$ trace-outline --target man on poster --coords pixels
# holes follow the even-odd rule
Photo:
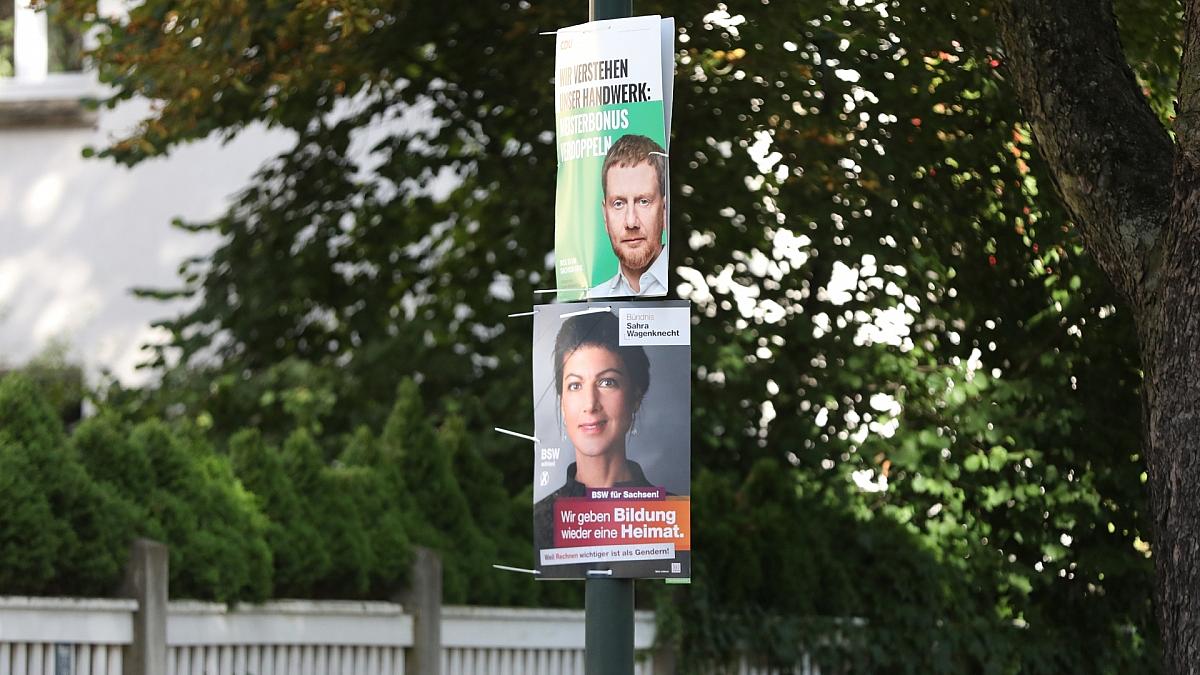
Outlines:
[[[663,148],[647,136],[629,133],[615,141],[606,154],[601,173],[603,201],[603,219],[611,247],[619,262],[618,274],[591,289],[587,295],[591,298],[634,296],[661,296],[666,294],[668,256],[664,254],[663,236],[667,220],[666,188],[667,156]]]

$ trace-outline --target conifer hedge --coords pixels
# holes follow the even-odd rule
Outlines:
[[[490,566],[494,562],[524,563],[528,556],[529,506],[506,495],[498,471],[486,463],[467,438],[461,420],[452,414],[436,427],[424,407],[418,386],[410,380],[400,385],[392,412],[382,430],[360,429],[348,439],[339,455],[329,462],[313,427],[300,424],[278,444],[254,429],[239,430],[224,441],[210,439],[193,422],[131,419],[114,409],[104,409],[68,431],[37,385],[21,374],[0,377],[0,594],[106,596],[118,590],[131,542],[141,536],[163,541],[170,548],[170,596],[230,602],[288,598],[392,599],[405,585],[414,544],[436,549],[443,556],[445,600],[450,603],[531,604],[570,601],[579,590],[564,584],[536,585],[521,576],[500,577]]]

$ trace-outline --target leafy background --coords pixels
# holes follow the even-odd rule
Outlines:
[[[635,11],[676,16],[678,49],[671,161],[674,293],[693,302],[695,575],[686,589],[641,584],[638,601],[658,608],[663,637],[689,673],[748,652],[785,667],[803,653],[862,672],[1152,672],[1158,664],[1139,432],[1138,368],[1129,313],[1083,251],[1010,92],[988,2],[679,2],[638,2]],[[140,94],[158,102],[140,128],[93,154],[131,165],[208,135],[230,137],[255,122],[294,131],[295,146],[268,163],[218,220],[175,225],[220,235],[218,249],[183,266],[179,288],[142,290],[147,297],[191,297],[196,309],[162,322],[174,337],[148,363],[162,383],[134,391],[111,384],[97,394],[102,413],[66,434],[28,392],[29,381],[9,378],[5,428],[33,429],[0,437],[0,459],[28,473],[59,471],[35,459],[54,451],[106,510],[54,497],[52,476],[19,486],[28,507],[3,518],[1,542],[25,541],[30,523],[108,513],[84,544],[116,553],[134,530],[166,538],[173,550],[172,593],[229,600],[277,595],[387,597],[403,580],[403,562],[413,542],[446,551],[448,602],[579,605],[579,587],[497,575],[489,564],[527,560],[530,537],[527,445],[488,431],[499,420],[523,419],[530,409],[528,325],[505,318],[553,281],[552,40],[538,33],[587,20],[583,2],[420,3],[401,0],[146,0],[122,20],[96,19],[82,0],[60,0],[61,15],[102,25],[95,63],[119,100]],[[1115,4],[1128,56],[1153,106],[1169,122],[1179,43],[1177,2],[1126,0]],[[45,562],[38,574],[3,570],[25,592],[101,592],[115,571],[101,564],[84,575]],[[111,471],[117,457],[143,468],[138,489]],[[40,560],[76,560],[48,549]]]

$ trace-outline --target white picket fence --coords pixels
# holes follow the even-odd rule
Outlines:
[[[442,675],[584,675],[584,612],[573,610],[515,610],[510,608],[444,607],[442,611]],[[653,648],[655,631],[653,612],[635,612],[634,650],[645,651]],[[635,675],[654,675],[652,659],[647,655],[635,666]]]
[[[122,648],[133,641],[132,615],[138,607],[135,600],[0,597],[0,675],[122,675]]]
[[[183,601],[169,603],[167,626],[167,675],[402,675],[404,671],[404,649],[412,645],[412,618],[404,614],[400,605],[374,602],[339,602],[278,601],[264,605],[242,606],[232,610],[221,604]]]
[[[231,609],[221,604],[175,601],[169,603],[167,627],[168,675],[403,675],[405,651],[413,645],[413,620],[393,603],[280,601]],[[138,606],[131,600],[0,597],[0,675],[122,675],[122,648],[133,641],[132,617]],[[583,675],[584,619],[582,611],[448,606],[442,608],[442,675]],[[641,652],[653,648],[654,614],[640,611],[635,615],[635,648]],[[653,675],[653,660],[649,657],[638,660],[636,675]]]

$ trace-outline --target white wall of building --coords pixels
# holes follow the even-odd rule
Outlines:
[[[177,285],[176,269],[186,257],[211,251],[217,238],[185,233],[169,226],[174,217],[198,222],[219,216],[261,163],[291,145],[291,134],[253,127],[228,144],[210,140],[183,146],[166,158],[147,161],[130,170],[103,159],[83,159],[84,146],[101,147],[119,131],[130,128],[146,110],[145,102],[130,102],[113,111],[102,111],[95,128],[0,128],[0,365],[19,365],[57,341],[65,345],[72,360],[83,364],[91,377],[106,369],[129,384],[145,380],[134,368],[142,360],[141,345],[157,338],[150,322],[176,314],[182,305],[135,299],[129,291],[135,287],[172,287]]]

